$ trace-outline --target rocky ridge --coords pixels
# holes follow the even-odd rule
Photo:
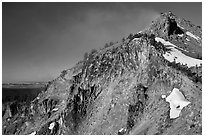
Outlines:
[[[202,85],[202,75],[201,66],[190,67],[175,61],[171,62],[164,58],[164,54],[171,51],[168,46],[160,42],[156,41],[157,37],[161,38],[176,45],[179,51],[188,50],[182,53],[193,58],[202,59],[202,50],[201,28],[193,25],[189,22],[179,18],[170,12],[161,14],[161,16],[153,22],[149,28],[139,33],[129,35],[121,41],[101,50],[92,50],[89,54],[84,57],[84,60],[76,64],[73,68],[62,71],[60,76],[48,84],[46,90],[41,93],[33,100],[29,106],[29,112],[22,116],[17,115],[9,121],[3,130],[3,134],[29,134],[33,133],[38,134],[118,134],[202,134]],[[191,103],[182,109],[179,117],[175,119],[171,119],[169,115],[170,111],[169,103],[160,96],[164,95],[168,96],[173,88],[178,88]],[[196,39],[185,32],[190,32],[199,38]],[[52,129],[49,128],[52,123],[55,123]],[[10,131],[13,127],[15,130]]]

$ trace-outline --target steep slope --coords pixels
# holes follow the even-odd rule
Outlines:
[[[143,32],[145,33],[150,34],[155,34],[155,36],[163,39],[170,42],[171,43],[178,46],[178,47],[182,52],[182,53],[194,58],[202,59],[202,31],[200,26],[196,26],[191,23],[190,21],[186,21],[185,19],[178,18],[177,16],[170,12],[166,13],[162,13],[155,21],[153,21],[150,27]]]
[[[197,57],[199,63],[188,66],[181,61],[169,60],[165,56],[168,52],[170,56],[175,50],[179,51],[190,58],[195,59],[194,54],[186,54],[183,50],[200,55],[201,43],[201,30],[194,26],[184,27],[189,25],[171,13],[165,13],[160,16],[148,29],[136,34],[129,36],[123,40],[101,50],[92,50],[83,60],[70,69],[62,71],[60,76],[48,84],[46,90],[38,95],[36,99],[32,101],[29,110],[25,117],[21,118],[17,114],[16,119],[12,118],[7,126],[3,128],[3,134],[103,134],[182,134],[202,134],[202,110],[202,93],[201,82],[202,72],[199,66],[201,62]],[[178,118],[170,118],[170,104],[161,96],[164,95],[168,96],[174,88],[178,88],[183,94],[185,99],[192,102],[182,109]],[[183,40],[187,38],[190,40],[186,50]],[[186,32],[191,32],[198,40],[188,35]],[[13,127],[16,127],[12,133],[8,131]],[[175,17],[175,22],[168,19]],[[196,48],[190,48],[191,44]],[[181,58],[178,54],[176,58]],[[177,27],[181,25],[182,29]]]

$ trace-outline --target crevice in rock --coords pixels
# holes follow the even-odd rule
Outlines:
[[[148,88],[142,85],[143,84],[138,84],[137,87],[133,87],[132,92],[133,90],[133,97],[134,103],[129,105],[128,109],[128,113],[127,128],[127,132],[130,132],[135,125],[139,120],[139,118],[143,113],[146,103],[147,99],[148,101],[148,97],[147,90]]]
[[[167,25],[169,26],[167,26],[168,36],[176,34],[184,34],[183,30],[179,27],[177,25],[177,21],[176,23],[175,19],[172,19],[168,17]]]

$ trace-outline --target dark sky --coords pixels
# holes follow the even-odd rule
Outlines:
[[[137,32],[143,29],[162,12],[171,11],[178,16],[191,21],[196,25],[202,26],[202,3],[151,3],[147,2],[145,3],[2,3],[2,78],[3,82],[37,81],[45,81],[50,80],[58,76],[62,70],[74,66],[78,61],[82,59],[85,52],[89,52],[93,48],[98,49],[104,46],[106,42],[117,41],[131,33]]]

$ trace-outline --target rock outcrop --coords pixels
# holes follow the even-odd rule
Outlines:
[[[70,69],[62,71],[61,75],[57,78],[49,83],[45,91],[39,94],[37,98],[30,103],[28,115],[21,120],[23,124],[16,126],[15,131],[9,132],[10,128],[5,127],[3,133],[6,134],[44,134],[48,135],[55,134],[59,135],[64,134],[98,134],[102,135],[107,134],[198,134],[202,134],[202,108],[202,91],[200,82],[194,80],[198,73],[191,75],[187,75],[185,71],[192,72],[188,66],[185,70],[183,66],[167,60],[163,56],[166,52],[170,52],[167,46],[155,40],[156,36],[168,40],[176,45],[175,41],[179,34],[185,35],[186,30],[178,26],[182,25],[179,18],[173,16],[172,13],[165,13],[148,29],[140,33],[134,34],[120,42],[116,43],[111,46],[98,51],[94,50],[83,60]],[[169,95],[172,88],[178,88],[191,103],[182,109],[179,117],[175,119],[170,119],[170,108],[169,103],[164,100],[161,95]],[[194,46],[199,49],[201,40],[198,40]],[[195,34],[202,38],[200,32]],[[178,48],[183,48],[181,42]]]

